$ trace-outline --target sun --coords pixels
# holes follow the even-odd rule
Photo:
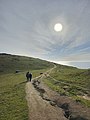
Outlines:
[[[54,26],[54,30],[57,32],[61,32],[63,28],[62,24],[60,23],[56,23]]]

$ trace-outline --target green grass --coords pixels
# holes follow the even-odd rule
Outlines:
[[[6,54],[0,54],[0,120],[28,120],[28,109],[27,102],[25,96],[26,98],[25,87],[26,83],[26,79],[25,75],[27,71],[32,72],[33,76],[33,78],[40,75],[41,72],[44,72],[49,69],[53,67],[53,63],[43,60],[41,60],[37,58],[33,58],[29,57],[21,56]],[[17,75],[15,72],[16,70],[20,70],[20,71]]]
[[[7,73],[15,73],[16,70],[24,71],[28,70],[32,70],[45,69],[52,67],[53,67],[53,63],[43,60],[36,58],[21,56],[6,54],[0,54],[0,74]]]
[[[0,120],[28,120],[28,110],[27,103],[25,97],[26,96],[25,91],[25,79],[23,75],[24,74],[4,74],[6,75],[1,75],[0,78]]]
[[[90,96],[90,69],[79,69],[74,67],[70,67],[61,65],[57,65],[57,68],[52,71],[50,75],[51,76],[49,76],[46,78],[44,80],[45,83],[54,90],[61,94],[69,96],[73,98],[74,97],[78,95],[83,96],[84,94],[88,94],[86,95]],[[83,98],[79,98],[81,99],[81,103],[85,104],[86,106],[90,107],[90,101],[88,100],[84,100]]]
[[[25,74],[28,71],[32,72],[33,76],[33,78],[40,75],[40,73],[42,73],[48,70],[53,67],[53,63],[52,63],[42,60],[34,58],[21,56],[2,54],[4,55],[0,55],[0,120],[28,120],[28,109],[27,102],[25,98],[26,97],[25,88],[26,83],[24,82],[26,81]],[[85,100],[77,97],[77,95],[81,95],[86,94],[90,95],[90,69],[87,70],[74,68],[75,67],[70,67],[56,64],[57,66],[57,68],[53,70],[50,74],[50,76],[44,79],[44,82],[50,87],[61,94],[71,96],[71,97],[76,99],[80,99],[81,103],[87,106],[90,106],[90,101]],[[16,69],[17,70],[21,70],[21,72],[17,74],[15,74]],[[54,81],[51,77],[52,77],[58,81]],[[65,90],[64,88],[66,85],[67,89]]]
[[[90,107],[90,100],[87,100],[82,98],[78,96],[74,96],[73,99],[77,101],[80,101],[80,103],[86,105],[84,106]]]
[[[13,73],[5,74],[0,75],[0,120],[28,120],[28,109],[27,102],[25,96],[26,98],[25,88],[26,82],[26,78],[25,76],[26,72],[21,72],[17,74]],[[40,70],[30,70],[32,73],[33,74],[33,78],[40,75],[40,72],[44,72],[48,69],[42,69]]]
[[[51,76],[58,80],[58,81],[63,82],[67,84],[69,84],[70,87],[72,87],[73,85],[74,89],[76,85],[76,88],[80,88],[80,89],[84,90],[88,89],[86,90],[90,90],[90,85],[89,87],[90,83],[90,70],[88,69],[89,70],[83,69],[79,69],[71,67],[67,67],[58,65],[58,66],[53,72],[52,74],[51,72]]]

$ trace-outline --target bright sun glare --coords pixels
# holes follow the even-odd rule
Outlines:
[[[57,23],[54,25],[54,29],[57,33],[58,32],[62,31],[63,26],[61,25],[63,24]]]

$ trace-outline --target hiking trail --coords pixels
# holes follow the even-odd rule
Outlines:
[[[51,71],[57,67],[55,64],[54,67],[37,77],[35,78],[33,78],[32,82],[27,82],[26,85],[26,97],[28,105],[29,111],[29,120],[80,120],[78,119],[83,120],[90,120],[89,117],[90,119],[90,108],[88,108],[84,106],[78,101],[73,100],[73,99],[68,96],[63,96],[52,90],[46,85],[42,82],[42,79],[48,76],[51,76],[49,75]],[[56,81],[57,81],[56,79],[52,78],[53,79]]]
[[[47,101],[43,99],[42,98],[39,93],[34,87],[32,83],[33,82],[27,82],[26,85],[26,97],[29,109],[29,120],[67,120],[64,115],[64,114],[63,110],[59,108],[56,106],[52,106],[49,101]],[[54,67],[45,73],[43,73],[45,74],[41,76],[43,77],[43,76],[47,74],[47,72],[50,72],[55,68],[57,67],[55,65]]]

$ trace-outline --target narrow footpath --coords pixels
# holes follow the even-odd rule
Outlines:
[[[41,75],[33,79],[32,82],[27,82],[26,85],[26,97],[28,105],[29,111],[29,120],[90,120],[90,108],[88,108],[83,105],[78,101],[76,101],[71,98],[67,96],[63,96],[52,90],[46,85],[42,82],[43,78],[47,77],[50,73],[52,70],[56,68],[56,65],[53,65],[55,66]],[[54,79],[53,77],[52,79]],[[55,81],[57,81],[56,79]]]
[[[29,111],[29,120],[67,120],[67,118],[65,118],[64,113],[64,111],[60,108],[56,106],[52,106],[50,103],[50,101],[47,101],[43,99],[39,93],[35,88],[32,83],[33,82],[27,82],[26,85],[26,97],[28,105]],[[42,77],[48,73],[49,73],[55,68],[56,68],[55,64],[54,67],[42,75]]]
[[[27,94],[26,98],[28,103],[29,111],[29,120],[67,120],[64,116],[64,114],[62,110],[62,109],[59,108],[51,105],[50,104],[49,102],[42,99],[42,98],[37,91],[33,86],[31,82],[28,82],[26,85],[26,94]]]

